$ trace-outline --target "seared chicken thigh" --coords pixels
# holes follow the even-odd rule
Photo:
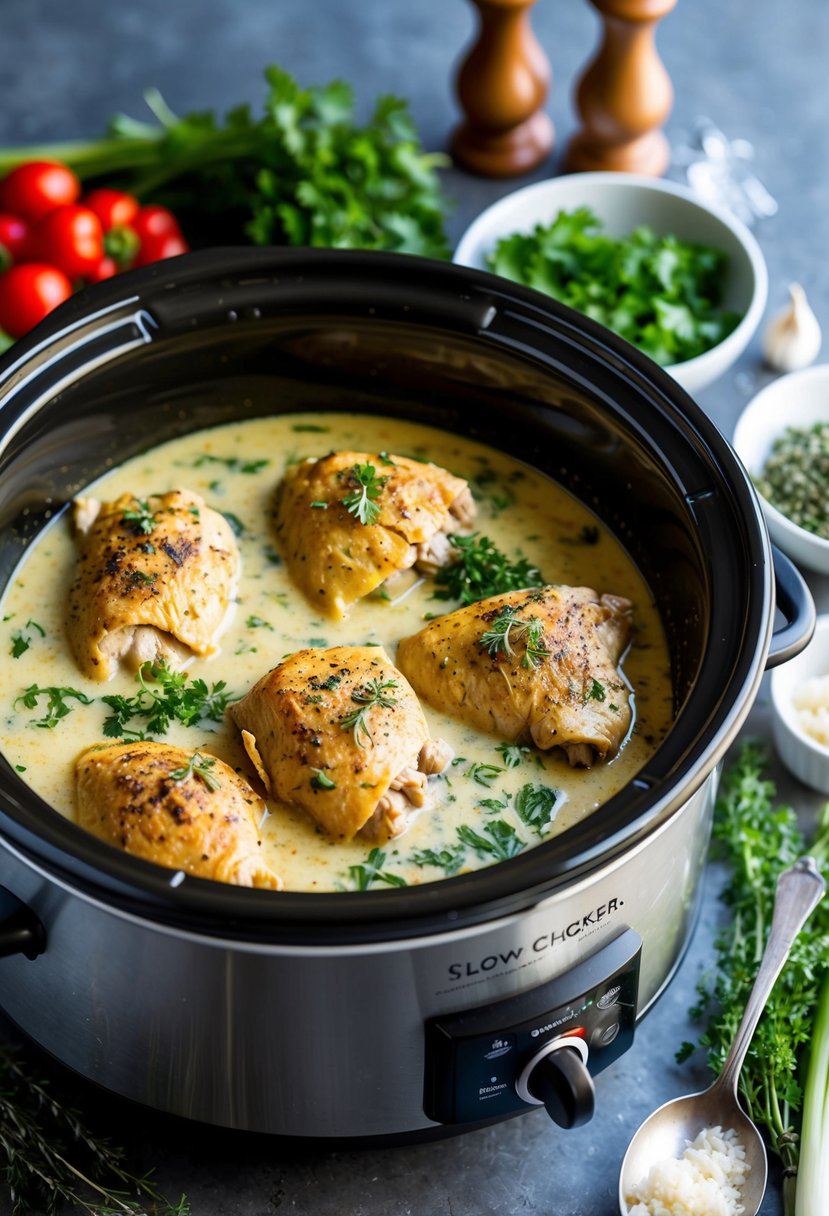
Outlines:
[[[99,743],[85,750],[76,761],[76,793],[78,822],[94,835],[138,857],[194,875],[242,886],[280,890],[283,882],[261,859],[258,826],[267,807],[245,780],[220,759],[157,741]]]
[[[536,590],[518,591],[492,597],[435,619],[415,635],[400,641],[396,662],[419,695],[440,710],[510,742],[527,741],[544,751],[561,746],[572,765],[588,765],[615,756],[632,722],[628,691],[616,668],[632,633],[632,604],[627,600],[583,587],[549,586]]]
[[[372,455],[364,452],[342,451],[290,466],[278,488],[275,509],[275,533],[293,581],[313,605],[330,618],[342,619],[348,606],[378,588],[390,576],[414,566],[429,574],[452,559],[448,535],[473,519],[476,508],[466,481],[437,466],[396,455]]]
[[[127,494],[108,504],[85,498],[75,503],[75,521],[80,552],[68,605],[68,635],[78,666],[87,677],[104,682],[113,676],[122,660],[135,671],[145,661],[159,660],[178,668],[195,655],[204,656],[216,651],[216,640],[227,620],[239,570],[239,557],[233,533],[223,515],[206,506],[201,496],[186,490],[177,490],[143,500]]]
[[[412,688],[379,647],[341,647],[326,649],[304,649],[292,655],[265,676],[230,710],[250,757],[271,794],[283,802],[301,807],[333,837],[349,840],[358,834],[384,840],[405,830],[412,812],[428,803],[427,775],[444,769],[452,753],[441,741],[431,740],[422,710]]]

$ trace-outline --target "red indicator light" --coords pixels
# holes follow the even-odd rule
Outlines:
[[[583,1038],[587,1038],[587,1032],[585,1028],[580,1026],[577,1026],[572,1028],[568,1028],[567,1032],[568,1036],[575,1036]]]

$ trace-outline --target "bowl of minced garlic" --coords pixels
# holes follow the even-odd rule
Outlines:
[[[791,773],[806,785],[825,794],[829,794],[829,615],[821,615],[817,619],[814,635],[805,649],[793,659],[774,670],[771,679],[772,731],[775,746],[782,762]]]

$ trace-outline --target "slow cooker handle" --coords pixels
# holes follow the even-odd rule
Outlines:
[[[0,958],[19,953],[23,954],[32,961],[45,950],[46,944],[45,930],[36,915],[16,896],[5,887],[0,886]]]
[[[801,573],[790,559],[778,547],[772,546],[777,610],[784,618],[783,623],[774,629],[766,663],[766,668],[772,668],[789,660],[802,651],[811,639],[816,624],[816,609],[811,593]]]

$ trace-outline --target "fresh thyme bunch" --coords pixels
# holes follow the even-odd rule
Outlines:
[[[136,1176],[129,1168],[124,1150],[97,1136],[77,1110],[66,1104],[53,1087],[38,1077],[22,1051],[5,1045],[0,1046],[0,1207],[11,1216],[82,1216],[190,1216],[190,1204],[184,1196],[176,1203],[167,1202],[147,1176]],[[6,1209],[4,1197],[12,1204]]]

